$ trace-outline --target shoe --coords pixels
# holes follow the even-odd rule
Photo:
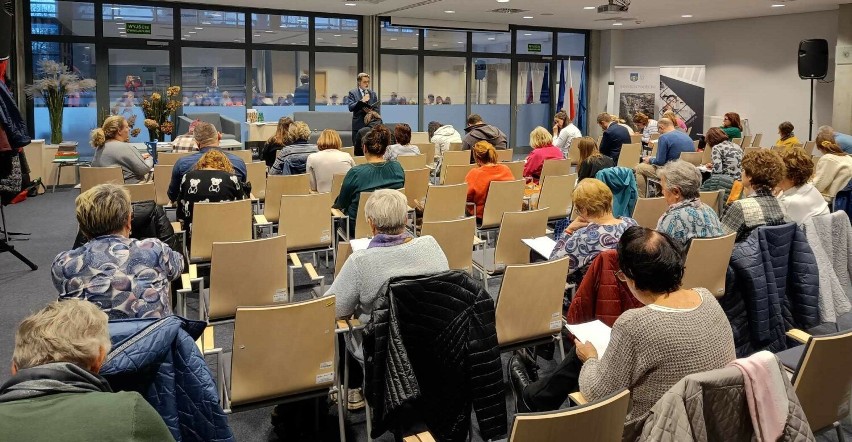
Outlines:
[[[364,398],[362,393],[362,389],[359,388],[355,389],[350,389],[348,392],[348,400],[347,407],[349,411],[359,410],[365,407],[365,403]]]
[[[515,400],[516,408],[516,413],[525,413],[531,411],[524,402],[522,393],[527,386],[531,383],[526,370],[523,364],[515,354],[509,360],[507,366],[507,370],[513,395]]]
[[[537,363],[535,358],[531,357],[529,352],[524,350],[521,350],[514,352],[518,359],[524,366],[528,375],[528,377],[531,382],[535,382],[539,379],[538,375],[538,371],[539,367]]]

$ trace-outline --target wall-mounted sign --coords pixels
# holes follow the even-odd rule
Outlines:
[[[127,34],[146,35],[151,35],[152,31],[152,25],[149,23],[131,23],[129,22],[125,24],[125,29]]]

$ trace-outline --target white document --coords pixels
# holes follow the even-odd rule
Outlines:
[[[367,249],[372,238],[359,238],[357,239],[352,239],[349,241],[351,248],[353,252],[355,251]]]
[[[557,242],[546,236],[536,238],[532,239],[522,239],[523,242],[529,247],[544,258],[549,258]]]
[[[599,320],[589,322],[580,324],[567,324],[566,327],[580,342],[591,342],[597,351],[599,359],[602,358],[609,344],[611,336],[611,328]]]

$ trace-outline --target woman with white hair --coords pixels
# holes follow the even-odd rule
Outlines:
[[[681,160],[677,160],[668,163],[657,171],[663,191],[663,195],[669,207],[659,220],[656,230],[665,233],[686,246],[694,238],[705,238],[723,236],[723,228],[715,210],[703,203],[700,199],[701,174],[692,164]]]
[[[365,217],[373,235],[367,249],[355,251],[348,257],[327,293],[336,296],[336,315],[340,318],[354,317],[364,323],[369,322],[379,289],[391,278],[401,276],[410,276],[437,273],[449,270],[447,258],[435,239],[428,235],[414,238],[406,230],[408,206],[406,196],[397,190],[381,189],[374,192],[365,205]],[[363,383],[363,374],[360,367],[364,359],[361,333],[353,330],[347,343],[347,358],[349,365],[349,376],[350,395],[348,399],[350,410],[363,407],[363,398],[360,389]]]

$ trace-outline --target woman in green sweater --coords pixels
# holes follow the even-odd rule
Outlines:
[[[361,192],[371,192],[378,189],[400,189],[404,187],[405,176],[402,166],[397,161],[385,161],[384,157],[391,138],[390,133],[385,126],[380,124],[375,127],[364,137],[363,146],[366,162],[349,170],[344,178],[340,193],[332,207],[342,210],[350,219],[350,235],[354,235],[358,208]]]
[[[729,112],[724,115],[723,124],[721,128],[728,136],[730,140],[743,137],[742,132],[743,128],[739,114],[734,112]]]

